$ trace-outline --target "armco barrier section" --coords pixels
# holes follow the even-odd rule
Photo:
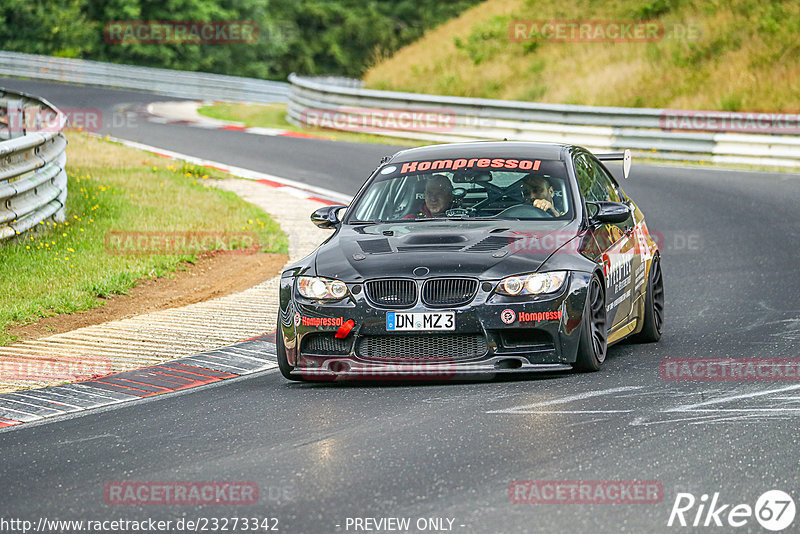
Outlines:
[[[6,91],[0,88],[0,241],[24,232],[44,220],[51,218],[57,221],[63,221],[65,216],[64,208],[67,194],[66,157],[65,151],[67,140],[61,132],[66,122],[63,114],[45,100],[21,93]]]
[[[613,152],[629,148],[637,155],[657,159],[800,167],[800,136],[679,130],[663,128],[665,118],[671,113],[679,113],[691,118],[694,113],[709,119],[728,117],[727,112],[700,112],[646,108],[623,108],[549,104],[420,94],[362,89],[355,82],[338,83],[336,79],[305,78],[293,74],[288,78],[291,85],[287,118],[292,124],[306,126],[321,125],[337,129],[375,133],[403,138],[440,142],[510,139],[519,141],[560,142],[581,145],[594,151]],[[440,113],[446,117],[446,126],[420,127],[413,119],[405,122],[398,120],[403,111]]]
[[[270,103],[287,101],[289,87],[288,83],[199,72],[172,70],[39,55],[0,51],[0,75],[20,76],[89,85],[141,90],[159,94],[196,100],[213,100]]]

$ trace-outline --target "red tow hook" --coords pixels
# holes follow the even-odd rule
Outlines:
[[[349,319],[340,326],[335,335],[335,338],[340,339],[345,339],[350,333],[355,326],[354,320]]]

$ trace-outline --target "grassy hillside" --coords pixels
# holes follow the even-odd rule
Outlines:
[[[372,67],[365,76],[368,87],[413,92],[574,104],[694,109],[800,111],[800,3],[795,1],[745,0],[711,0],[695,3],[685,0],[612,0],[607,2],[547,0],[488,0],[429,32],[387,60]],[[527,42],[512,42],[509,32],[510,22],[517,20],[659,20],[666,30],[662,39],[647,43]],[[692,38],[677,37],[674,32],[682,28],[691,29],[698,34]]]

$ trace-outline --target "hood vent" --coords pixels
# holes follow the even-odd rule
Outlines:
[[[380,239],[362,240],[358,241],[358,243],[363,252],[371,254],[388,253],[392,252],[388,239],[384,239]]]
[[[417,235],[410,235],[405,241],[405,245],[415,245],[419,246],[432,245],[441,245],[462,244],[469,240],[465,235],[451,234],[419,234]]]
[[[398,246],[397,249],[398,252],[402,252],[425,251],[430,252],[453,251],[458,251],[462,249],[464,245],[440,245],[436,246],[428,245],[411,245],[407,246]]]
[[[507,246],[521,239],[520,237],[498,236],[489,236],[465,250],[468,252],[490,252],[498,250]]]

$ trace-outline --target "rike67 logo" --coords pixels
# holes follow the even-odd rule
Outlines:
[[[782,490],[771,490],[762,494],[756,501],[754,506],[745,503],[735,504],[726,503],[720,497],[720,493],[716,491],[710,499],[708,494],[702,494],[698,500],[692,493],[678,493],[672,508],[668,521],[666,526],[717,527],[737,528],[747,525],[752,526],[753,517],[765,529],[776,532],[781,531],[792,525],[796,512],[795,502],[791,496]]]

